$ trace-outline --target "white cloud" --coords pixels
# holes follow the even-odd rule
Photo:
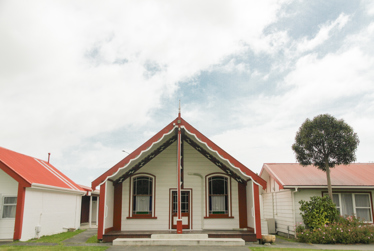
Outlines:
[[[321,45],[331,37],[331,33],[335,30],[334,29],[340,30],[346,25],[350,18],[350,17],[351,16],[341,13],[337,19],[330,23],[322,25],[320,29],[314,38],[310,39],[304,38],[300,41],[299,41],[297,45],[297,49],[298,53],[302,53],[308,51],[310,51]]]

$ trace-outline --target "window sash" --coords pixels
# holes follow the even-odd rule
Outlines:
[[[4,196],[3,199],[2,217],[3,218],[15,218],[17,201],[17,197],[13,196]]]
[[[360,218],[366,222],[373,222],[372,215],[372,211],[370,197],[370,193],[333,193],[333,201],[336,205],[336,207],[339,211],[341,216],[349,216],[353,215]]]
[[[208,213],[211,214],[229,214],[229,209],[228,211],[229,205],[229,195],[228,197],[229,189],[229,181],[227,177],[221,176],[213,176],[208,178],[208,197],[209,209]]]
[[[153,187],[154,185],[153,178],[148,176],[137,176],[132,179],[132,189],[133,187],[132,196],[132,214],[135,215],[152,215],[153,211],[153,192],[154,188]]]

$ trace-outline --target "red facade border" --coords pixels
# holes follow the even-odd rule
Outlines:
[[[256,238],[258,239],[262,239],[261,224],[260,208],[259,195],[259,186],[255,183],[253,183],[254,204],[255,210],[255,215],[256,233]]]
[[[26,188],[20,183],[18,184],[17,201],[16,211],[15,222],[14,231],[13,240],[17,240],[21,239],[23,223],[24,210],[25,198]]]
[[[97,239],[101,240],[102,238],[103,240],[104,222],[104,212],[106,196],[105,197],[106,189],[106,182],[100,186],[100,198],[99,203],[98,222],[98,226]]]

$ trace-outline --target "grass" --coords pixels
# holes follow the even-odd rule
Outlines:
[[[85,242],[88,243],[98,243],[97,235],[95,235],[91,237]]]
[[[109,248],[109,246],[66,246],[61,242],[87,230],[77,230],[73,232],[65,232],[53,235],[47,236],[43,236],[38,239],[34,239],[24,242],[17,242],[21,244],[23,243],[26,245],[0,245],[0,251],[15,250],[40,251],[71,251],[69,250],[76,251],[103,251]],[[95,236],[90,238],[88,243],[97,243],[96,236]],[[32,246],[27,245],[27,243],[32,243]],[[58,244],[56,245],[49,245],[47,244]],[[93,241],[95,237],[95,242]],[[37,244],[40,243],[40,245]]]
[[[293,238],[288,238],[283,236],[277,235],[276,234],[276,238],[279,239],[280,239],[291,242],[298,242],[297,239]]]
[[[38,239],[32,239],[26,242],[37,243],[59,243],[76,235],[85,231],[87,230],[77,230],[73,232],[64,232],[57,234],[53,235],[43,236]]]
[[[109,248],[108,246],[81,246],[63,246],[59,245],[57,246],[0,246],[0,250],[3,251],[23,250],[32,251],[40,251],[38,250],[45,251],[95,251],[103,251]]]

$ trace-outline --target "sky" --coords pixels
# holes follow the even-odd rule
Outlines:
[[[0,146],[21,153],[46,160],[51,152],[51,163],[78,184],[87,185],[133,151],[177,117],[180,100],[182,117],[198,130],[254,172],[259,173],[264,163],[295,163],[296,159],[291,147],[294,142],[296,133],[304,121],[326,113],[343,120],[353,128],[360,140],[356,154],[358,163],[373,162],[374,132],[374,1],[331,0],[229,1],[212,0],[202,1],[81,1],[36,1],[0,0]]]

